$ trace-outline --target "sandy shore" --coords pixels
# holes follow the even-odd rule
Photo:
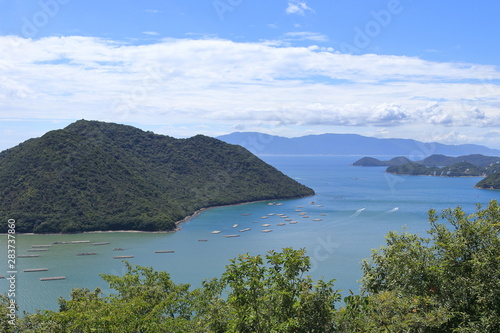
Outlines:
[[[302,197],[283,199],[273,199],[259,200],[247,202],[244,202],[233,204],[214,206],[203,208],[197,210],[192,214],[183,218],[175,223],[177,227],[173,230],[165,231],[150,231],[128,230],[116,230],[94,231],[86,231],[71,233],[48,233],[44,234],[26,233],[15,233],[21,235],[59,235],[82,234],[105,233],[121,233],[125,232],[130,233],[172,233],[181,230],[181,225],[186,222],[196,217],[206,210],[211,209],[225,207],[229,207],[242,205],[260,202],[271,202],[283,200],[290,200],[304,198],[310,196],[306,196]],[[0,235],[8,235],[4,233]]]

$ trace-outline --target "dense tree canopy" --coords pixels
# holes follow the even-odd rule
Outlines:
[[[201,208],[259,200],[292,198],[313,195],[314,191],[290,178],[258,158],[242,147],[228,144],[216,139],[200,135],[187,139],[177,139],[140,130],[134,127],[102,122],[81,120],[63,129],[49,132],[40,138],[28,140],[16,147],[0,153],[0,215],[5,220],[12,218],[17,220],[17,232],[33,232],[37,233],[103,230],[131,230],[154,231],[175,229],[175,223]],[[6,232],[6,226],[2,225],[0,232]]]

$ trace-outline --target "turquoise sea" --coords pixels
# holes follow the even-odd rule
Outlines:
[[[220,276],[229,260],[240,254],[264,254],[271,249],[278,250],[284,247],[305,248],[312,261],[312,278],[336,279],[336,286],[346,295],[350,289],[358,293],[361,261],[370,256],[371,250],[384,244],[384,236],[391,230],[415,232],[425,235],[428,229],[427,212],[432,208],[439,210],[460,205],[467,211],[474,212],[476,203],[487,204],[490,199],[500,200],[500,191],[479,190],[473,187],[481,178],[452,178],[395,176],[386,174],[383,167],[362,168],[350,166],[359,156],[260,156],[263,160],[316,191],[317,196],[293,200],[259,202],[242,205],[209,209],[182,225],[182,229],[174,233],[102,233],[59,235],[16,235],[17,255],[38,254],[39,257],[17,259],[16,299],[21,311],[33,312],[37,309],[58,310],[57,297],[68,297],[72,288],[81,287],[92,289],[99,287],[106,293],[111,292],[105,282],[99,277],[100,273],[122,275],[125,271],[122,261],[111,257],[119,255],[134,255],[128,262],[169,272],[176,283],[188,283],[197,288],[203,279]],[[0,275],[7,275],[7,235],[0,235],[0,248],[5,254],[0,266]],[[52,245],[45,251],[31,252],[32,245]],[[9,288],[7,279],[0,279],[0,292],[5,293]],[[41,277],[65,276],[66,280],[40,281]],[[47,272],[22,272],[33,268],[48,268]],[[56,244],[52,242],[89,241],[89,243]],[[96,255],[76,256],[82,252],[96,252]],[[224,238],[224,235],[237,234],[241,237]],[[154,253],[166,250],[176,251],[173,253]],[[91,245],[98,242],[110,242],[104,245]],[[263,233],[262,229],[271,229],[273,232]],[[112,251],[122,247],[124,251]],[[238,232],[249,227],[247,232]],[[261,224],[271,224],[267,228]],[[301,216],[305,211],[307,218]],[[211,234],[217,230],[220,234]]]

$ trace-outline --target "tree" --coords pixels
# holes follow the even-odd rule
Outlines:
[[[429,216],[431,226],[429,239],[410,234],[390,232],[386,238],[388,244],[372,253],[371,260],[363,263],[364,276],[362,280],[364,291],[371,296],[389,292],[400,298],[413,299],[428,299],[431,304],[439,304],[441,310],[446,310],[448,319],[433,332],[448,332],[453,330],[459,332],[500,332],[500,206],[493,199],[485,209],[478,205],[476,214],[467,215],[460,207],[444,210],[441,217],[449,223],[438,223],[439,218],[435,211],[431,210]]]
[[[231,261],[221,279],[214,279],[204,284],[204,295],[212,301],[202,303],[204,308],[200,313],[200,317],[206,321],[211,331],[228,332],[332,332],[336,329],[334,323],[335,304],[340,298],[339,292],[333,289],[333,280],[327,282],[320,280],[315,284],[309,276],[304,276],[310,267],[310,260],[305,254],[305,250],[295,250],[286,247],[281,254],[271,250],[266,257],[266,261],[260,256],[241,255]],[[224,314],[219,313],[215,316],[211,316],[211,311],[216,308],[224,309]],[[223,299],[222,294],[227,294],[227,298]]]

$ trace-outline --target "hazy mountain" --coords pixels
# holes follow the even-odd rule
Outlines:
[[[439,143],[425,143],[408,139],[382,139],[352,134],[333,134],[311,135],[294,138],[288,138],[253,132],[237,132],[216,137],[228,143],[241,145],[256,154],[267,154],[286,155],[290,154],[305,155],[309,154],[330,155],[398,155],[420,159],[433,154],[441,154],[455,156],[472,154],[495,155],[500,156],[500,150],[494,149],[479,145],[468,144],[458,145],[447,145]]]
[[[171,230],[175,228],[175,222],[193,213],[200,208],[259,200],[301,197],[314,194],[313,190],[302,185],[261,160],[242,147],[228,144],[216,139],[200,135],[187,139],[177,139],[140,130],[130,126],[83,120],[72,124],[63,129],[49,132],[39,138],[29,140],[0,154],[0,215],[2,220],[17,219],[16,230],[20,232],[68,232],[98,230]],[[0,232],[7,232],[5,222],[0,228]]]

